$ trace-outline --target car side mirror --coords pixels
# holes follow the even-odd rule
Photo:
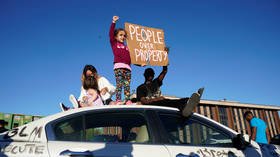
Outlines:
[[[233,138],[232,139],[233,145],[236,149],[240,150],[244,150],[249,144],[250,146],[250,137],[248,135],[238,134]]]

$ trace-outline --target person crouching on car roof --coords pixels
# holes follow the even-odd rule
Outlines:
[[[167,66],[163,66],[162,72],[160,73],[158,77],[154,79],[154,74],[155,76],[154,69],[150,68],[145,69],[144,75],[145,79],[145,82],[137,87],[137,101],[141,102],[141,104],[146,105],[152,105],[170,107],[177,108],[181,111],[183,116],[189,116],[195,107],[199,104],[200,98],[204,89],[205,88],[200,88],[197,92],[192,94],[190,98],[186,97],[187,98],[175,99],[168,99],[162,96],[161,94],[160,87],[161,87],[163,83],[162,83],[164,78],[167,73],[168,68]]]

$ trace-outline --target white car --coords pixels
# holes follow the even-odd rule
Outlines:
[[[228,156],[235,157],[252,156],[256,157],[261,156],[279,156],[279,147],[272,145],[268,145],[270,148],[266,150],[266,155],[262,155],[260,148],[256,142],[249,140],[248,136],[241,135],[227,127],[201,115],[194,113],[187,117],[183,117],[177,109],[162,107],[140,105],[120,106],[116,106],[91,107],[75,109],[49,116],[11,130],[0,135],[0,156],[3,157],[223,157]]]

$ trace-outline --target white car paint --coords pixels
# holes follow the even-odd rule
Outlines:
[[[134,114],[141,111],[151,110],[153,112],[158,111],[167,112],[171,114],[178,114],[178,110],[173,108],[163,107],[135,105],[133,106],[119,106],[106,106],[90,108],[83,108],[75,109],[49,116],[19,127],[0,135],[0,157],[49,157],[68,156],[72,153],[72,156],[87,155],[91,155],[96,157],[100,156],[129,157],[141,157],[145,156],[170,157],[205,156],[209,157],[220,156],[262,156],[261,153],[260,148],[256,142],[252,141],[250,145],[244,150],[239,150],[233,147],[223,147],[191,145],[160,142],[156,142],[159,138],[168,138],[161,135],[164,130],[156,130],[161,133],[158,134],[148,131],[148,133],[152,142],[141,143],[136,141],[130,142],[103,142],[81,141],[57,141],[54,132],[53,124],[55,126],[61,122],[67,121],[68,119],[77,115],[84,117],[85,114],[92,115],[92,112],[102,115],[111,112],[116,115],[125,113],[129,114],[131,112]],[[198,118],[215,128],[217,128],[232,135],[237,135],[237,132],[215,121],[201,115],[194,113],[192,117]],[[150,126],[149,122],[155,120],[148,120],[147,125],[150,130],[162,129],[161,126]],[[147,118],[146,112],[143,117]],[[216,143],[211,143],[211,139],[209,139],[211,145]],[[275,150],[279,152],[279,147]],[[137,128],[139,133],[141,129]],[[244,136],[246,137],[248,142],[248,136]],[[161,125],[157,123],[156,125]]]

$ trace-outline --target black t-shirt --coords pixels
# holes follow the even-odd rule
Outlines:
[[[141,84],[141,85],[137,87],[137,101],[140,101],[142,97],[151,98],[153,98],[161,96],[160,86],[162,86],[162,81],[161,81],[157,78],[153,80],[151,84],[145,84],[147,83]]]

